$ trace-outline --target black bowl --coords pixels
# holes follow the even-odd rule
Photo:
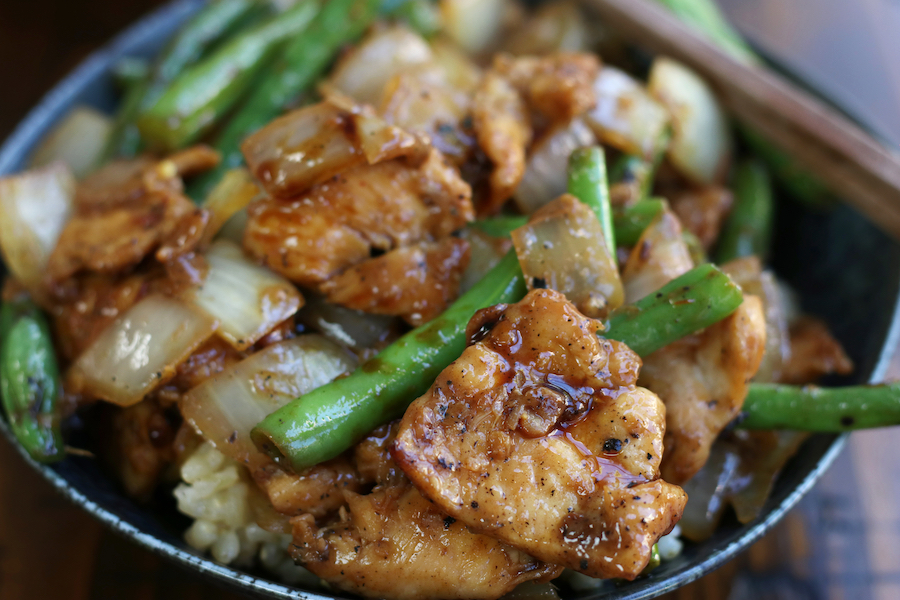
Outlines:
[[[900,291],[900,247],[852,210],[843,206],[827,212],[810,212],[788,201],[779,206],[775,269],[799,291],[804,310],[826,319],[857,365],[856,375],[845,383],[875,382],[883,376],[900,333],[898,298]],[[156,553],[216,581],[257,597],[323,599],[334,597],[317,592],[300,591],[248,573],[218,564],[187,547],[181,536],[185,523],[170,507],[146,507],[135,504],[89,459],[72,456],[56,466],[43,466],[31,460],[15,442],[4,420],[0,417],[0,432],[16,446],[23,458],[63,494],[117,532]],[[650,598],[695,580],[726,562],[751,544],[784,516],[815,483],[841,450],[846,437],[821,435],[812,437],[783,471],[759,519],[743,527],[734,520],[724,523],[712,538],[700,544],[687,544],[682,555],[654,570],[651,575],[613,590],[581,594],[577,598]],[[31,151],[47,131],[75,105],[86,104],[111,113],[117,100],[110,73],[113,65],[123,56],[151,56],[179,24],[202,5],[201,0],[179,0],[142,19],[89,58],[59,84],[31,112],[0,149],[0,176],[22,170]]]

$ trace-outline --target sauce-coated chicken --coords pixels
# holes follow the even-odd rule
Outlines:
[[[459,176],[456,169],[446,164],[438,151],[432,150],[427,160],[419,166],[412,166],[402,159],[357,167],[316,186],[294,200],[264,199],[251,204],[244,240],[244,247],[273,270],[302,285],[314,286],[369,258],[373,249],[385,251],[420,241],[445,237],[474,218],[470,188]]]
[[[600,338],[601,322],[584,317],[560,294],[551,290],[534,290],[517,305],[481,310],[469,324],[470,339],[479,339],[439,376],[432,388],[406,411],[394,448],[394,457],[417,487],[440,508],[473,529],[491,535],[538,558],[595,576],[633,579],[647,565],[653,544],[679,520],[686,498],[681,489],[658,479],[666,410],[656,395],[635,385],[641,360],[623,344]]]
[[[645,357],[640,382],[658,395],[666,405],[667,425],[662,473],[665,480],[680,484],[687,481],[707,462],[713,441],[729,422],[738,414],[746,396],[750,380],[759,368],[765,346],[765,325],[762,304],[757,296],[745,295],[743,303],[732,315],[700,333],[684,338]]]
[[[545,564],[520,551],[489,536],[474,533],[463,523],[443,513],[414,487],[391,459],[388,450],[396,432],[396,424],[377,429],[356,448],[355,457],[358,470],[378,484],[369,494],[345,493],[347,505],[336,519],[318,528],[311,514],[293,519],[294,544],[291,551],[294,559],[336,588],[368,597],[411,600],[461,599],[468,600],[499,598],[519,584],[528,581],[546,581],[561,574],[561,567]]]
[[[345,271],[321,285],[320,289],[330,302],[350,308],[374,314],[401,316],[412,325],[417,326],[429,321],[444,311],[457,295],[462,274],[469,262],[469,244],[464,240],[452,237],[447,237],[437,242],[424,242],[395,249],[382,256],[370,259]]]

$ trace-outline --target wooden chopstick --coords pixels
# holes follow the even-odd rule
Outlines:
[[[741,62],[722,51],[711,41],[679,20],[660,5],[648,0],[583,0],[610,25],[617,28],[637,43],[653,51],[671,56],[694,69],[708,81],[738,120],[758,131],[774,144],[795,157],[797,161],[823,180],[834,192],[869,218],[875,225],[900,240],[900,155],[889,150],[841,114],[770,70]]]

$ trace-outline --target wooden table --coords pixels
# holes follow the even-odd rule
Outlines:
[[[736,560],[703,579],[672,594],[672,598],[710,600],[766,598],[873,598],[886,600],[900,598],[900,459],[900,430],[854,433],[848,447],[816,489],[771,533]],[[106,531],[101,525],[63,499],[21,461],[5,441],[0,441],[0,599],[9,600],[60,598],[75,600],[123,598],[177,600],[228,599],[238,597],[223,591]],[[130,22],[161,2],[157,0],[86,0],[72,3],[61,0],[37,4],[23,0],[0,1],[0,80],[5,83],[0,99],[0,138],[4,137],[48,88],[86,55]],[[900,379],[900,358],[891,366],[890,377]]]

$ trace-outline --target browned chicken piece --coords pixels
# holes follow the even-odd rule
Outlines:
[[[500,54],[494,60],[493,67],[495,71],[504,76],[524,95],[529,105],[553,122],[565,122],[584,113],[595,106],[597,99],[593,85],[601,66],[598,58],[595,54],[568,52],[558,52],[542,57],[527,56],[514,58],[508,55]]]
[[[358,167],[316,186],[301,196],[289,201],[267,198],[250,205],[244,240],[244,247],[273,270],[302,285],[312,287],[369,258],[373,249],[385,251],[428,239],[441,239],[474,218],[470,188],[460,177],[455,168],[445,163],[439,151],[432,150],[427,161],[419,166],[411,166],[402,159]]]
[[[758,297],[745,294],[743,303],[732,315],[699,333],[682,339],[661,349],[645,358],[640,383],[659,395],[666,407],[665,453],[662,466],[662,475],[668,481],[678,484],[688,481],[707,461],[712,443],[724,428],[740,411],[747,393],[749,383],[759,367],[765,347],[765,324],[762,303]]]
[[[488,534],[546,562],[562,565],[596,577],[634,579],[648,564],[653,544],[677,523],[687,499],[681,489],[658,479],[665,426],[665,407],[653,393],[636,386],[641,359],[623,344],[598,337],[602,324],[579,313],[561,294],[551,290],[533,290],[519,304],[489,308],[477,313],[466,329],[470,339],[478,340],[438,376],[432,388],[406,410],[394,448],[394,457],[416,486],[442,510],[474,530]]]
[[[525,172],[527,148],[532,138],[532,129],[526,105],[519,92],[503,77],[494,71],[487,71],[475,93],[472,112],[473,124],[479,146],[494,166],[489,179],[489,195],[478,208],[480,214],[490,215],[497,212],[506,200],[512,197]]]
[[[804,316],[791,323],[789,328],[790,350],[789,358],[783,366],[778,381],[782,383],[795,384],[805,384],[814,383],[821,377],[831,374],[849,375],[853,370],[853,362],[847,355],[839,342],[833,337],[824,323],[814,317]]]
[[[321,285],[320,289],[330,302],[353,309],[375,314],[401,316],[412,325],[417,326],[429,321],[444,311],[457,296],[462,275],[469,262],[470,255],[468,242],[454,237],[447,237],[437,242],[423,242],[395,249],[382,256],[370,259],[350,268]]]
[[[166,467],[176,459],[174,444],[177,431],[159,405],[151,399],[146,399],[127,408],[102,405],[103,416],[99,421],[101,446],[99,450],[101,458],[113,471],[129,496],[140,501],[149,501]]]
[[[355,492],[360,490],[362,482],[360,477],[349,458],[344,455],[310,468],[302,473],[297,474],[286,472],[273,463],[254,471],[252,475],[257,484],[263,491],[276,511],[284,515],[295,516],[308,513],[315,518],[323,518],[340,508],[344,503],[344,490]]]
[[[71,361],[78,357],[100,334],[114,320],[150,292],[153,285],[146,274],[135,274],[122,278],[116,278],[100,275],[88,275],[71,282],[64,298],[59,298],[50,309],[56,334],[57,347],[63,357]]]
[[[57,245],[49,259],[47,277],[52,282],[59,282],[82,270],[107,274],[121,273],[136,265],[152,252],[158,250],[156,259],[160,261],[170,260],[191,251],[200,240],[208,218],[206,214],[182,194],[182,185],[175,162],[165,160],[147,167],[145,159],[138,159],[131,166],[119,163],[115,173],[84,182],[76,193],[76,211],[62,232]]]
[[[681,222],[685,229],[695,234],[705,249],[709,250],[718,238],[723,223],[731,208],[733,200],[731,191],[721,187],[712,186],[700,189],[689,190],[675,196],[671,200],[671,208]]]
[[[560,574],[562,567],[545,564],[491,537],[472,532],[465,524],[443,513],[414,487],[391,459],[388,450],[392,444],[397,428],[395,424],[379,428],[356,448],[355,457],[359,471],[379,484],[369,494],[345,493],[347,504],[335,519],[318,528],[313,515],[305,515],[292,519],[294,540],[291,550],[294,559],[336,588],[366,597],[406,600],[428,600],[451,599],[469,600],[498,598],[519,584],[528,581],[546,581]]]

